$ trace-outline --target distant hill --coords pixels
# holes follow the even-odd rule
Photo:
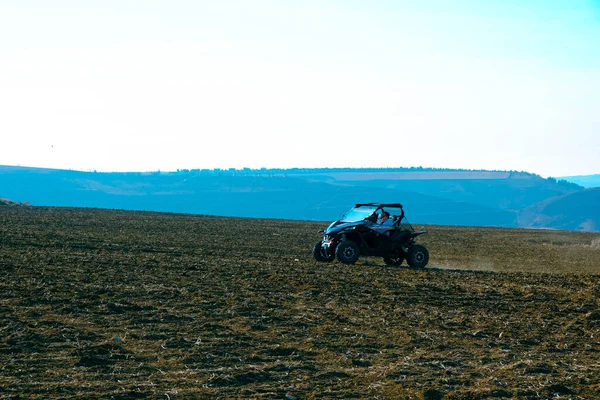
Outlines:
[[[0,198],[0,206],[8,206],[13,205],[17,205],[20,203],[17,203],[11,200],[3,198]]]
[[[519,214],[519,221],[521,226],[535,228],[539,227],[566,230],[600,231],[600,188],[592,188],[556,197],[547,199],[539,203],[537,203],[523,210]]]
[[[562,177],[561,179],[577,184],[585,188],[600,187],[600,174],[594,174],[596,175],[574,176]]]
[[[309,179],[313,179],[332,184],[385,188],[417,193],[434,196],[453,201],[470,203],[505,210],[513,210],[523,208],[548,198],[583,189],[579,185],[562,180],[557,180],[553,178],[544,179],[537,175],[524,172],[506,171],[480,171],[416,169],[408,170],[357,170],[353,171],[335,170],[317,170],[300,174],[289,173],[288,176],[302,176]]]
[[[184,170],[173,172],[129,173],[101,173],[6,166],[0,166],[0,195],[18,201],[43,206],[63,206],[156,211],[246,217],[328,221],[337,219],[357,202],[400,202],[404,204],[407,216],[412,223],[473,226],[519,227],[519,211],[544,200],[580,191],[582,187],[562,180],[546,179],[534,174],[511,171],[477,171],[413,168],[366,169],[336,168],[332,169]]]

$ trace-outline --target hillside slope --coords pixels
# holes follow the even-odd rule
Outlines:
[[[431,250],[430,266],[423,271],[386,267],[380,258],[364,258],[354,265],[315,262],[310,247],[319,237],[320,222],[238,218],[108,210],[35,207],[0,207],[0,354],[5,361],[0,374],[0,398],[155,399],[383,399],[598,398],[600,250],[590,245],[599,236],[588,232],[432,226],[420,241]]]
[[[600,188],[591,188],[548,199],[539,203],[533,205],[523,210],[519,214],[519,222],[521,226],[534,228],[541,227],[567,230],[600,231]]]

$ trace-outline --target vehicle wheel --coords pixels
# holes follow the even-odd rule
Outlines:
[[[328,254],[328,253],[325,248],[322,247],[322,242],[320,239],[313,247],[312,252],[315,259],[316,260],[322,262],[331,262],[335,258],[335,254],[332,250],[328,251],[332,254]]]
[[[340,242],[337,247],[335,252],[337,259],[341,262],[345,264],[353,264],[359,259],[360,251],[358,245],[354,242],[350,240]]]
[[[389,266],[401,266],[404,260],[404,256],[402,255],[395,255],[393,256],[384,256],[383,259],[384,263]]]
[[[408,251],[407,258],[407,262],[409,266],[413,268],[420,269],[424,268],[428,264],[429,258],[429,252],[424,246],[420,245],[413,245]]]

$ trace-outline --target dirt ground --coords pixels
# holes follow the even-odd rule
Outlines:
[[[354,266],[314,262],[310,250],[326,223],[215,217],[106,210],[1,206],[0,211],[0,398],[47,399],[51,398],[262,399],[428,399],[543,398],[585,399],[600,398],[600,233],[431,226],[420,241],[431,250],[430,265],[424,271],[388,267],[378,258],[363,258]]]

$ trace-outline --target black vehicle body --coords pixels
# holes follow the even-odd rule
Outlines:
[[[341,263],[352,264],[356,262],[360,256],[381,256],[387,265],[400,266],[406,259],[409,266],[416,268],[423,268],[428,264],[429,254],[425,247],[416,243],[416,238],[427,230],[415,231],[405,217],[402,205],[398,203],[368,203],[366,204],[357,204],[339,220],[332,223],[325,229],[318,232],[324,232],[324,237],[313,246],[313,254],[316,260],[326,262],[333,261],[336,257]],[[379,215],[387,211],[393,223],[387,226],[377,224]]]

